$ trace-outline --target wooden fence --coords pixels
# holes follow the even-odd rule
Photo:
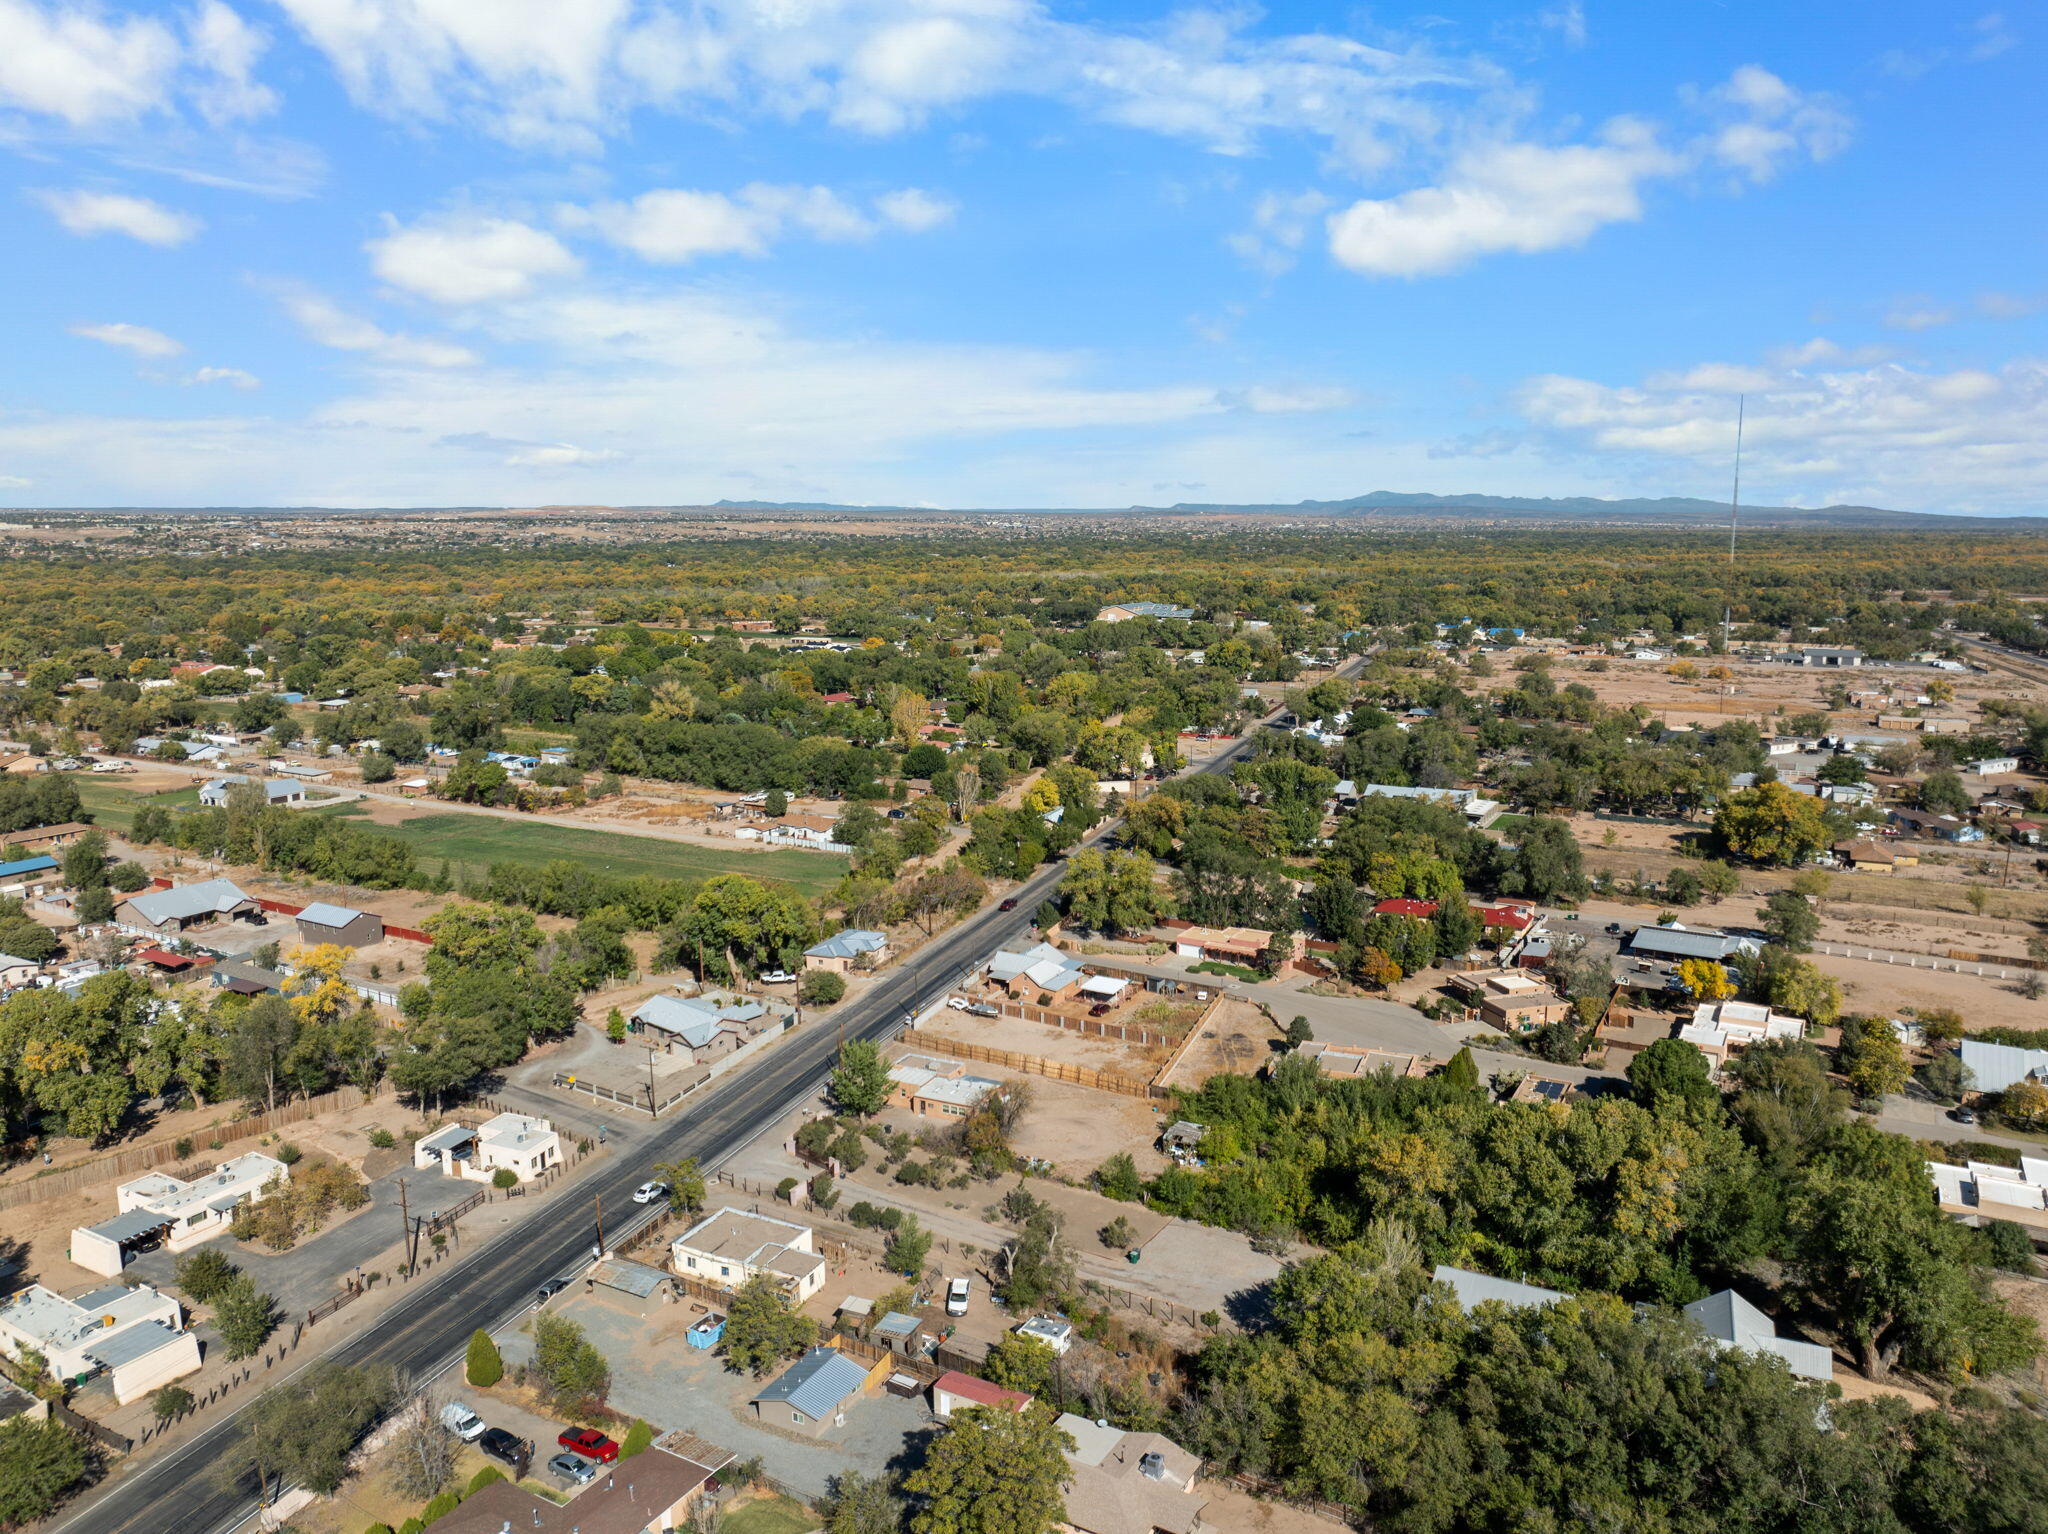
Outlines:
[[[59,1401],[50,1401],[49,1406],[51,1416],[73,1430],[85,1434],[103,1446],[124,1455],[132,1451],[134,1447],[133,1439],[102,1423],[81,1414]]]
[[[388,1083],[382,1083],[370,1094],[348,1086],[329,1093],[280,1105],[275,1111],[252,1114],[240,1120],[196,1129],[188,1135],[151,1142],[59,1168],[0,1189],[0,1212],[82,1191],[110,1179],[129,1176],[174,1162],[206,1157],[234,1142],[273,1132],[332,1111],[347,1111],[377,1100],[389,1092]],[[190,1143],[182,1155],[177,1149],[182,1139]]]
[[[1122,1024],[1094,1018],[1075,1018],[1047,1008],[995,997],[991,1002],[1006,1017],[1052,1026],[1085,1036],[1117,1040],[1143,1047],[1156,1046],[1171,1047],[1179,1041],[1175,1036],[1131,1024]]]
[[[915,1028],[905,1028],[899,1040],[908,1047],[994,1065],[1023,1073],[1143,1099],[1165,1098],[1171,1095],[1164,1089],[1126,1075],[968,1043]]]

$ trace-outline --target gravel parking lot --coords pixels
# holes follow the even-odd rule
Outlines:
[[[643,1319],[596,1296],[576,1294],[561,1301],[558,1312],[578,1322],[612,1365],[613,1387],[610,1403],[619,1413],[640,1417],[662,1430],[684,1429],[743,1458],[761,1458],[769,1474],[807,1496],[823,1496],[834,1477],[853,1470],[872,1475],[887,1466],[905,1470],[920,1462],[934,1428],[925,1398],[904,1399],[879,1392],[858,1399],[848,1408],[846,1425],[817,1438],[778,1431],[756,1421],[747,1402],[762,1383],[729,1371],[716,1353],[689,1348],[682,1336],[694,1314],[688,1305],[666,1306]],[[532,1334],[516,1332],[498,1339],[508,1366],[531,1359]]]

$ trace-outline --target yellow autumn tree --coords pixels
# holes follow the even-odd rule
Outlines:
[[[1733,997],[1738,990],[1723,965],[1716,961],[1696,958],[1684,960],[1679,967],[1678,978],[1688,994],[1700,1001],[1719,1001]]]
[[[334,1022],[355,1008],[355,992],[341,975],[352,950],[335,943],[293,947],[284,957],[293,972],[283,989],[301,1025],[322,1025]]]

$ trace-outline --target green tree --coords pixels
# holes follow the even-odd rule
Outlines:
[[[1718,839],[1734,855],[1763,866],[1781,866],[1803,862],[1827,846],[1831,835],[1819,800],[1796,793],[1782,783],[1772,782],[1732,793],[1724,799],[1715,813],[1714,830]]]
[[[867,1477],[853,1470],[832,1477],[825,1510],[826,1534],[901,1534],[906,1507],[891,1476]]]
[[[1726,863],[1719,860],[1709,860],[1699,864],[1698,875],[1702,891],[1708,899],[1716,902],[1737,892],[1740,887],[1740,878],[1736,871]]]
[[[1931,813],[1966,816],[1972,808],[1970,797],[1958,774],[1951,769],[1941,769],[1928,774],[1918,788],[1917,799],[1920,808]]]
[[[347,1367],[323,1360],[292,1381],[267,1390],[242,1412],[240,1433],[214,1462],[214,1472],[220,1484],[238,1490],[252,1478],[266,1502],[287,1484],[295,1484],[323,1496],[331,1495],[349,1474],[349,1460],[365,1432],[392,1404],[398,1392],[386,1371]]]
[[[1629,1063],[1626,1073],[1638,1102],[1653,1112],[1663,1112],[1668,1105],[1712,1105],[1720,1100],[1705,1055],[1692,1043],[1673,1038],[1655,1040]]]
[[[195,1404],[195,1399],[190,1391],[176,1384],[165,1384],[150,1394],[151,1411],[160,1424],[168,1422],[191,1410]]]
[[[1540,816],[1531,818],[1519,828],[1517,844],[1504,852],[1499,881],[1501,892],[1547,902],[1582,899],[1588,891],[1580,849],[1566,821]]]
[[[1058,1364],[1058,1355],[1050,1345],[1041,1339],[1010,1332],[991,1347],[986,1357],[983,1372],[989,1381],[1007,1389],[1017,1390],[1036,1397],[1044,1397],[1053,1390]]]
[[[836,1108],[842,1112],[870,1118],[886,1105],[892,1089],[888,1063],[877,1044],[868,1040],[853,1039],[843,1044],[830,1083],[830,1096]]]
[[[1809,952],[1820,929],[1820,919],[1811,902],[1801,895],[1787,889],[1772,893],[1765,902],[1760,925],[1771,941],[1791,953]]]
[[[796,1310],[783,1286],[769,1274],[756,1274],[745,1281],[733,1294],[721,1345],[729,1368],[760,1377],[816,1342],[817,1324]]]
[[[496,1385],[503,1377],[503,1363],[498,1348],[486,1330],[479,1328],[473,1334],[468,1344],[465,1373],[469,1384],[478,1388],[489,1388]]]
[[[535,1318],[533,1364],[545,1397],[555,1409],[585,1415],[601,1408],[611,1388],[610,1368],[602,1353],[589,1341],[580,1323],[553,1312],[543,1312]]]
[[[816,938],[816,922],[810,905],[798,894],[782,886],[771,886],[739,873],[712,877],[665,934],[664,952],[668,957],[696,964],[701,956],[705,974],[726,980],[774,969],[786,969],[798,964],[804,947]]]
[[[696,1157],[686,1157],[671,1161],[654,1163],[652,1170],[655,1178],[668,1186],[667,1203],[672,1213],[689,1214],[703,1208],[707,1189],[706,1180]]]
[[[996,1264],[1004,1303],[1015,1311],[1063,1305],[1076,1285],[1076,1257],[1063,1235],[1061,1217],[1049,1206],[1041,1205],[1026,1218],[1017,1236],[998,1252]]]
[[[1461,1047],[1446,1065],[1443,1072],[1443,1078],[1447,1085],[1461,1092],[1476,1093],[1479,1088],[1479,1078],[1476,1062],[1469,1047]]]
[[[1070,919],[1085,929],[1114,934],[1150,927],[1167,908],[1165,892],[1156,882],[1153,858],[1137,850],[1107,851],[1084,847],[1070,855],[1060,886]]]
[[[1758,997],[1771,1006],[1801,1016],[1820,1026],[1830,1026],[1840,1017],[1842,997],[1839,983],[1814,965],[1772,945],[1751,966],[1749,980]]]
[[[629,1458],[644,1452],[653,1445],[655,1437],[654,1429],[642,1419],[636,1417],[621,1441],[620,1454],[621,1459]]]
[[[1842,1022],[1840,1056],[1843,1072],[1859,1099],[1872,1102],[1902,1091],[1912,1074],[1902,1041],[1888,1019],[1880,1017],[1851,1017]]]
[[[273,1297],[258,1291],[247,1273],[239,1272],[213,1300],[214,1325],[229,1359],[238,1359],[253,1356],[278,1326],[279,1316]]]
[[[202,1247],[189,1255],[178,1259],[174,1265],[174,1280],[195,1304],[209,1304],[230,1286],[242,1271],[221,1252],[211,1247]]]
[[[44,1518],[58,1507],[68,1493],[83,1481],[92,1463],[85,1440],[54,1419],[37,1421],[26,1415],[15,1415],[0,1422],[0,1526],[17,1527]]]
[[[843,999],[847,990],[847,983],[843,976],[831,970],[807,969],[801,975],[798,985],[798,997],[806,1006],[829,1007]]]
[[[923,1230],[914,1215],[906,1215],[894,1230],[886,1242],[882,1260],[885,1269],[914,1277],[922,1272],[932,1243],[932,1234]]]
[[[1063,1454],[1075,1450],[1073,1439],[1055,1425],[1052,1410],[1036,1402],[1022,1411],[976,1406],[959,1409],[929,1451],[923,1464],[905,1479],[905,1488],[920,1500],[910,1525],[913,1534],[1052,1534],[1066,1518],[1062,1489],[1071,1474]]]
[[[1098,1191],[1110,1198],[1126,1202],[1142,1202],[1144,1189],[1143,1180],[1129,1152],[1116,1152],[1097,1168],[1092,1179]]]

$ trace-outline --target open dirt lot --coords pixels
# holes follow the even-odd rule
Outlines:
[[[1895,1014],[1902,1008],[1955,1007],[1971,1027],[2000,1026],[2048,1029],[2048,1000],[2028,1001],[2005,983],[1974,976],[1816,954],[1810,956],[1817,966],[1843,983],[1845,1011]]]
[[[985,1018],[943,1008],[920,1023],[920,1030],[989,1048],[1128,1075],[1148,1081],[1171,1052],[1164,1046],[1142,1046],[1116,1039],[1086,1036],[1052,1025],[1007,1017]]]

